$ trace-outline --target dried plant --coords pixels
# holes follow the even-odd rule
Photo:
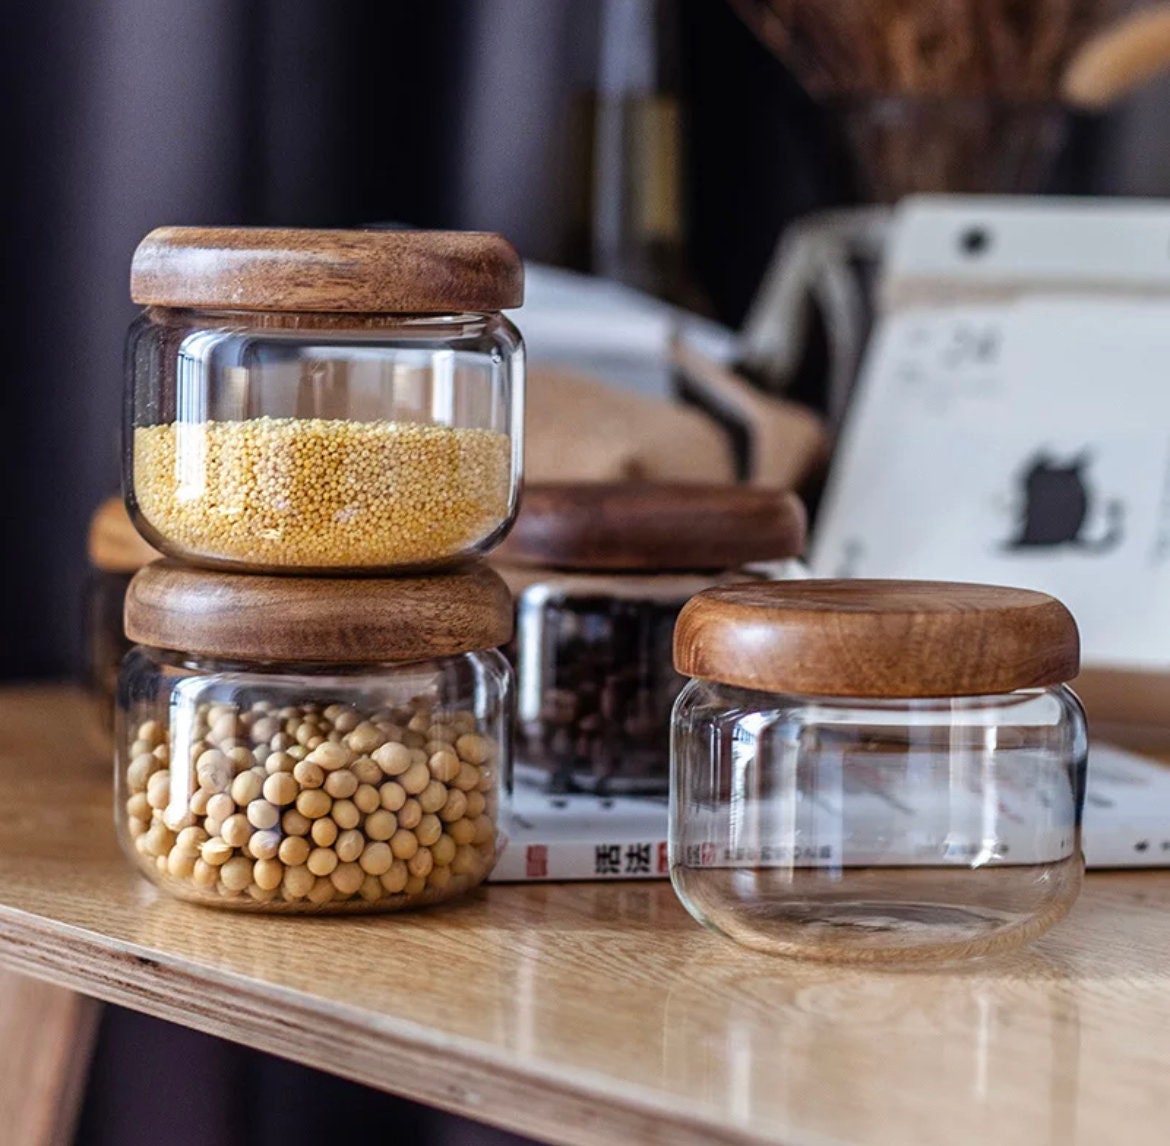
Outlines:
[[[1063,121],[1058,106],[1061,76],[1070,57],[1089,35],[1116,13],[1120,0],[728,0],[748,26],[815,96],[828,98],[841,111],[868,198],[889,202],[914,191],[1014,191],[1034,189],[1059,142]]]
[[[1117,0],[729,0],[758,38],[784,62],[813,94],[824,95],[992,96],[1014,100],[1055,99],[1066,60],[1088,35],[1118,9]]]

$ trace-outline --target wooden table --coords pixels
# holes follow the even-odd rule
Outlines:
[[[860,972],[791,964],[739,949],[693,925],[663,883],[496,886],[448,908],[393,917],[314,919],[243,917],[171,902],[121,860],[111,833],[108,767],[87,747],[86,712],[75,694],[30,688],[0,693],[0,962],[44,979],[428,1103],[557,1143],[648,1143],[923,1144],[1164,1143],[1170,1139],[1170,873],[1094,875],[1072,916],[1032,950],[996,963],[945,972]]]

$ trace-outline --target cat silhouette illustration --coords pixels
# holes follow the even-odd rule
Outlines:
[[[1073,547],[1087,553],[1106,553],[1120,544],[1123,536],[1123,505],[1114,499],[1106,505],[1104,533],[1094,539],[1082,536],[1092,505],[1092,497],[1083,472],[1091,461],[1087,450],[1068,461],[1059,464],[1047,451],[1041,451],[1026,464],[1021,473],[1023,508],[1017,534],[1004,547],[1011,550],[1064,547]]]

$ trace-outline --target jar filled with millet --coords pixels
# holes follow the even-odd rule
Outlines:
[[[115,789],[118,835],[128,857],[147,877],[178,898],[226,908],[283,913],[385,911],[440,903],[483,882],[502,848],[511,780],[512,670],[498,649],[512,629],[511,601],[504,582],[482,565],[444,575],[394,579],[298,578],[220,573],[160,561],[137,574],[126,597],[126,632],[137,644],[125,658],[119,679]]]
[[[523,302],[523,270],[515,251],[501,236],[483,233],[166,227],[150,233],[139,246],[132,262],[131,295],[145,308],[128,335],[124,487],[131,518],[152,546],[183,561],[226,570],[307,574],[383,574],[445,567],[487,551],[505,534],[516,512],[522,463],[524,349],[518,331],[500,312]]]

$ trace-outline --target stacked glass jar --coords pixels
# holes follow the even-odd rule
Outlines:
[[[527,486],[523,511],[499,554],[500,567],[517,597],[515,655],[518,683],[517,762],[530,777],[554,791],[667,795],[671,708],[685,681],[672,666],[671,648],[676,617],[691,595],[724,581],[797,575],[806,532],[803,504],[792,493],[747,487],[630,483],[570,483]],[[753,569],[759,561],[777,564]]]
[[[394,909],[444,900],[482,882],[497,859],[510,783],[512,671],[497,649],[512,635],[512,607],[505,583],[476,559],[502,539],[515,516],[522,465],[523,351],[519,334],[500,312],[523,302],[522,266],[509,243],[491,234],[167,228],[149,234],[134,256],[131,295],[146,308],[129,332],[124,477],[127,506],[141,534],[168,557],[137,574],[126,596],[126,635],[135,642],[119,676],[116,777],[119,836],[128,855],[148,876],[180,897],[223,906],[292,912]]]

